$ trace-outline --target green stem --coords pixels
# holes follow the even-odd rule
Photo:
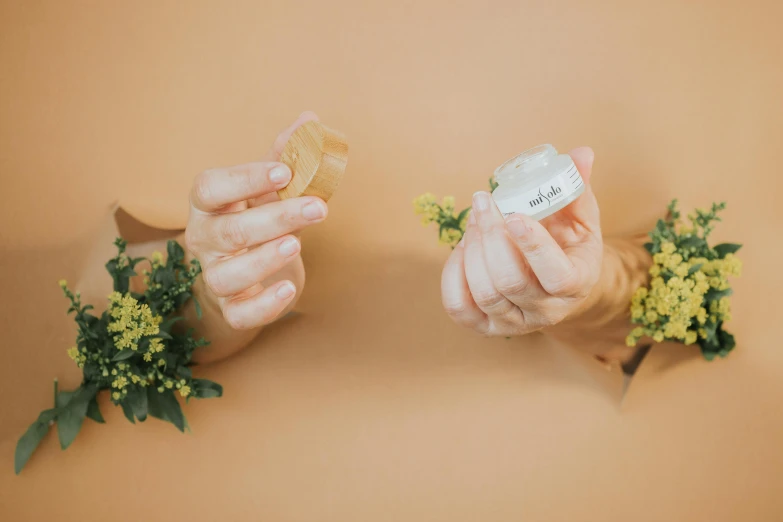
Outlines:
[[[53,382],[54,398],[54,407],[57,408],[58,385],[58,380],[56,377]]]

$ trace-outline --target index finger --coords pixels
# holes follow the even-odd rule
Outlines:
[[[208,213],[218,211],[231,204],[258,197],[282,189],[290,180],[292,175],[290,169],[286,165],[276,162],[257,162],[231,167],[210,169],[199,174],[194,182],[190,197],[191,203],[195,209]]]

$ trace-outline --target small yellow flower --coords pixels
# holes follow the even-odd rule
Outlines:
[[[688,345],[694,344],[697,340],[698,336],[697,337],[697,332],[693,331],[689,331],[686,333],[685,340],[685,344]]]
[[[683,259],[679,253],[674,253],[666,260],[665,265],[667,269],[673,270],[682,263]]]
[[[662,331],[658,331],[653,334],[653,339],[657,342],[662,342],[664,339],[664,335]]]
[[[120,389],[123,389],[128,383],[128,379],[124,376],[118,376],[112,383],[112,387]]]
[[[167,380],[164,382],[164,386],[168,389],[170,389],[173,387],[173,383],[171,380]]]
[[[660,265],[655,264],[654,263],[649,270],[649,274],[654,277],[656,277],[660,275]]]
[[[76,361],[79,356],[79,352],[78,348],[74,346],[74,347],[69,348],[67,351],[68,356],[73,360]]]
[[[120,393],[115,391],[115,392],[112,393],[112,397],[114,400],[118,400],[121,398],[121,394]]]
[[[152,253],[151,258],[151,262],[153,266],[161,265],[163,261],[163,256],[160,251],[156,251]]]
[[[665,254],[671,254],[675,252],[676,248],[673,242],[663,242],[661,245],[661,251]]]
[[[454,247],[458,244],[461,239],[463,235],[462,231],[454,229],[449,229],[447,228],[442,231],[439,239],[439,243]]]
[[[63,289],[67,287],[67,281],[64,279],[62,279],[58,281],[58,285]]]
[[[159,358],[157,365],[159,366],[163,366],[165,365],[165,361],[162,357],[160,360]]]
[[[164,350],[164,345],[162,344],[162,340],[159,338],[153,338],[150,342],[149,349],[151,352],[158,353]]]
[[[681,263],[674,271],[675,274],[681,278],[685,278],[688,274],[690,266],[686,263]]]
[[[186,397],[191,393],[191,389],[188,385],[184,385],[179,388],[179,392],[182,397]]]
[[[152,354],[150,352],[146,352],[145,354],[144,352],[143,358],[145,362],[151,362],[152,358]]]

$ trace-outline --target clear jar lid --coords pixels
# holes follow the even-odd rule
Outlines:
[[[546,176],[549,164],[553,160],[558,156],[557,150],[551,144],[544,144],[529,149],[521,153],[515,157],[505,162],[496,169],[494,173],[496,181],[501,184],[510,182],[516,178],[524,176],[525,181],[534,182],[541,176]]]

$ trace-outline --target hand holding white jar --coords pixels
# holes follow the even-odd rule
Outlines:
[[[598,205],[589,184],[594,156],[593,151],[586,147],[575,149],[567,155],[558,155],[553,147],[546,145],[528,151],[502,165],[496,172],[498,186],[492,196],[486,192],[477,192],[473,199],[473,208],[464,237],[452,253],[444,268],[442,278],[442,299],[445,308],[454,321],[487,335],[521,335],[557,324],[589,306],[588,298],[601,273],[603,247]]]

